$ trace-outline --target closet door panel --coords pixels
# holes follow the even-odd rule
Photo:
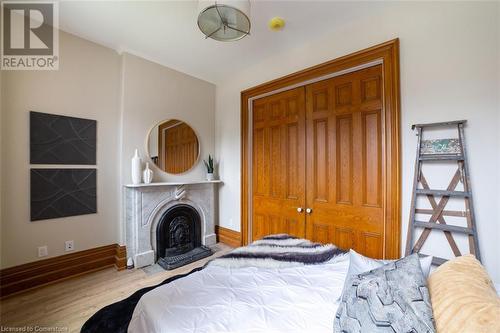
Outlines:
[[[331,242],[342,248],[353,248],[366,255],[376,257],[383,257],[383,208],[382,187],[383,182],[382,163],[381,94],[380,90],[381,74],[381,66],[372,67],[306,86],[306,121],[307,163],[306,168],[308,183],[306,203],[313,211],[306,216],[306,236],[315,241],[324,242]]]
[[[301,237],[305,237],[305,213],[296,211],[300,207],[305,207],[305,97],[304,88],[298,88],[292,90],[255,100],[253,104],[253,120],[252,177],[253,181],[252,198],[253,221],[252,226],[252,239],[256,240],[270,234],[287,233]]]
[[[354,172],[353,167],[353,118],[351,114],[346,114],[348,115],[337,116],[335,120],[336,124],[336,180],[335,184],[336,194],[336,202],[339,204],[353,205],[353,176]]]

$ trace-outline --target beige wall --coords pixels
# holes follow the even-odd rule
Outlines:
[[[500,230],[499,187],[494,185],[500,183],[500,142],[497,118],[500,105],[498,98],[499,37],[498,24],[499,18],[498,3],[432,2],[394,2],[382,7],[366,18],[360,18],[332,31],[327,31],[327,24],[321,36],[293,50],[262,59],[253,66],[237,72],[232,79],[217,86],[216,109],[216,157],[220,162],[220,174],[225,183],[220,192],[220,225],[235,230],[240,230],[240,129],[234,125],[240,123],[240,91],[301,69],[398,37],[401,44],[401,87],[402,109],[401,123],[402,143],[402,217],[403,227],[402,234],[406,235],[410,202],[416,137],[410,129],[410,124],[468,118],[467,135],[480,241],[484,262],[495,280],[500,283],[500,267],[498,241]],[[448,246],[444,237],[428,243],[433,245],[429,252],[433,253],[446,250]],[[436,184],[448,182],[439,172],[431,172]]]
[[[130,182],[130,160],[134,149],[138,148],[144,158],[147,133],[150,128],[159,121],[170,118],[182,119],[192,126],[199,136],[202,157],[214,152],[215,85],[211,84],[129,54],[120,55],[112,50],[66,33],[60,32],[60,69],[56,71],[2,71],[0,81],[3,87],[1,123],[1,198],[4,204],[0,207],[1,227],[1,267],[5,268],[37,260],[37,246],[48,245],[49,257],[65,254],[64,241],[74,239],[75,251],[121,242],[122,234],[120,221],[122,209],[121,205],[122,185]],[[98,213],[94,214],[30,222],[29,213],[29,110],[87,118],[97,120],[97,187]],[[204,171],[201,159],[192,170],[180,176],[166,175],[155,170],[155,180],[204,179]]]
[[[119,109],[118,104],[120,64],[118,54],[111,50],[68,34],[60,32],[60,69],[56,71],[3,71],[2,76],[3,92],[2,109],[2,195],[4,199],[2,214],[2,268],[37,260],[37,246],[48,245],[49,256],[64,255],[64,241],[73,239],[76,251],[117,242],[118,233],[119,189],[116,171],[119,165],[118,153],[119,131]],[[29,192],[30,188],[29,163],[29,110],[94,119],[97,120],[97,185],[98,213],[94,214],[47,220],[30,222]]]

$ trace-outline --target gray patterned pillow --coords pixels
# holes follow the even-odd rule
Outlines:
[[[335,318],[334,327],[334,333],[376,333],[381,332],[412,333],[435,332],[429,294],[426,281],[421,270],[418,255],[412,255],[367,272],[352,276],[348,281],[349,285],[345,286],[340,305]]]

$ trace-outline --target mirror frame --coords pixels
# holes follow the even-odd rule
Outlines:
[[[200,161],[201,151],[201,144],[200,137],[197,131],[186,121],[175,118],[169,118],[158,122],[154,125],[150,127],[147,133],[145,143],[145,150],[147,155],[147,159],[151,167],[160,172],[166,175],[180,176],[185,174],[191,171],[198,165]],[[190,127],[195,134],[198,142],[198,153],[197,157],[194,162],[190,168],[181,173],[169,173],[162,169],[153,162],[149,149],[150,137],[151,132],[154,128],[159,126],[164,123],[172,120],[176,120],[184,123]]]

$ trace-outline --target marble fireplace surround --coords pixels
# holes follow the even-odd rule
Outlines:
[[[154,264],[157,260],[156,249],[156,227],[164,212],[178,204],[186,204],[194,207],[201,217],[201,239],[202,245],[210,246],[216,244],[215,225],[218,214],[217,204],[218,200],[218,187],[221,181],[211,181],[183,182],[141,184],[135,185],[125,185],[125,212],[124,225],[127,256],[133,259],[135,268],[138,268]]]

